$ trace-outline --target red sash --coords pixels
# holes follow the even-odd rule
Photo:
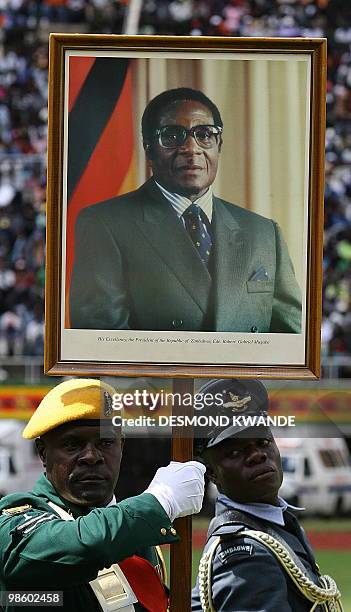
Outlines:
[[[145,559],[139,556],[133,555],[118,564],[125,575],[139,602],[149,612],[167,612],[168,602],[168,596],[157,571],[153,565]]]

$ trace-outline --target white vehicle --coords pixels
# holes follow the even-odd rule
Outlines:
[[[292,504],[304,507],[309,514],[319,514],[329,516],[342,513],[351,513],[351,467],[350,454],[344,439],[340,438],[275,438],[281,454],[284,477],[283,484],[279,494]]]
[[[23,422],[16,420],[9,420],[5,419],[0,421],[0,497],[14,492],[30,490],[42,471],[42,466],[39,458],[36,452],[34,441],[24,440],[21,435],[25,425]]]

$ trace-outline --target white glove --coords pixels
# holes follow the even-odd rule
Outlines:
[[[202,505],[204,493],[204,476],[206,468],[203,464],[197,461],[179,462],[172,461],[168,466],[159,468],[149,486],[145,492],[150,493],[155,496],[164,509],[171,521],[180,517],[198,513]]]

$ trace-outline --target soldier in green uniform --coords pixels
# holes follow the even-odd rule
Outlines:
[[[25,438],[35,439],[45,471],[30,492],[8,495],[0,501],[0,584],[2,595],[2,609],[8,612],[21,609],[13,593],[20,591],[31,591],[32,609],[52,610],[48,600],[39,600],[38,591],[63,591],[63,608],[64,612],[131,611],[163,612],[167,610],[167,596],[158,572],[159,561],[154,547],[159,544],[176,542],[179,538],[171,523],[175,518],[198,512],[202,506],[204,467],[197,462],[180,463],[176,462],[159,469],[146,491],[140,495],[116,503],[114,492],[119,473],[123,442],[119,428],[114,427],[110,421],[101,426],[101,405],[108,408],[105,414],[110,411],[113,388],[100,381],[91,379],[78,379],[63,382],[47,394],[30,420],[23,434]]]

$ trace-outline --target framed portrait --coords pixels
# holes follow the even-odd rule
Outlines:
[[[326,66],[326,39],[238,38],[51,34],[50,40],[45,373],[49,374],[189,377],[238,376],[276,378],[316,378],[320,370],[320,347]]]

